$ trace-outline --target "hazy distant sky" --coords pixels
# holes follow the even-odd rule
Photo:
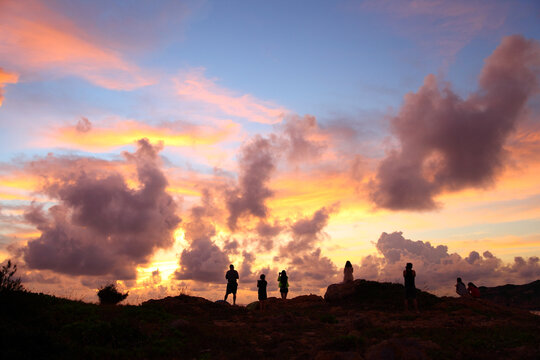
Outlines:
[[[0,261],[13,258],[28,289],[95,301],[95,289],[110,280],[129,290],[131,303],[184,291],[217,300],[224,291],[224,275],[231,262],[240,272],[241,303],[255,298],[256,278],[266,272],[272,297],[277,292],[277,271],[288,269],[292,296],[308,293],[323,293],[328,284],[342,280],[342,268],[347,259],[355,265],[354,277],[401,282],[401,271],[407,261],[415,263],[418,287],[450,295],[457,275],[481,285],[528,282],[540,278],[540,94],[540,4],[536,1],[114,1],[0,1]]]

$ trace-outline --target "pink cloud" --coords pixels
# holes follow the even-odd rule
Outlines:
[[[512,263],[506,263],[486,249],[482,254],[476,251],[471,251],[467,257],[463,257],[456,253],[449,253],[446,245],[433,246],[428,242],[405,239],[402,232],[382,233],[376,244],[377,249],[380,255],[370,255],[363,258],[359,269],[355,271],[357,277],[382,281],[391,281],[402,282],[402,272],[407,262],[412,262],[417,274],[417,287],[439,294],[455,295],[454,286],[457,277],[462,277],[465,282],[473,282],[478,286],[492,286],[510,283],[519,284],[537,280],[540,276],[540,259],[535,256],[525,259],[517,256]]]
[[[130,90],[143,86],[149,85],[155,82],[154,78],[144,73],[139,67],[127,60],[117,50],[100,45],[100,41],[92,38],[74,23],[49,8],[45,4],[38,1],[28,2],[1,2],[0,7],[0,20],[2,24],[2,31],[0,35],[0,52],[5,54],[6,61],[19,69],[22,74],[31,70],[50,70],[58,76],[78,76],[96,85],[115,90]]]
[[[18,75],[10,72],[5,71],[4,69],[0,68],[0,106],[2,106],[3,100],[4,98],[3,93],[3,89],[6,84],[12,84],[17,83],[18,79]]]
[[[160,167],[159,146],[152,146],[145,138],[138,141],[138,149],[135,153],[124,152],[125,162],[135,166],[140,187],[136,189],[128,187],[126,179],[119,171],[107,169],[105,161],[97,162],[90,158],[48,156],[43,159],[38,159],[25,166],[28,172],[35,175],[40,174],[46,179],[41,191],[58,203],[45,210],[42,206],[33,204],[26,211],[25,220],[36,227],[41,233],[39,237],[31,239],[21,250],[26,266],[31,269],[50,270],[67,275],[110,276],[116,279],[134,279],[137,264],[146,264],[155,250],[173,245],[173,233],[180,221],[176,213],[177,205],[166,189],[168,182]]]
[[[189,101],[198,102],[215,107],[220,112],[229,116],[244,118],[250,121],[269,124],[281,122],[288,110],[280,106],[267,101],[260,100],[249,94],[237,94],[230,90],[216,84],[213,79],[209,79],[204,76],[204,69],[199,68],[187,72],[183,74],[176,79],[176,86],[177,94],[182,98]]]
[[[406,95],[404,104],[397,115],[391,121],[392,129],[399,141],[400,148],[391,151],[379,165],[377,174],[372,184],[371,199],[380,207],[396,210],[427,210],[436,208],[435,196],[444,192],[454,192],[462,189],[485,187],[492,184],[505,166],[507,161],[507,154],[504,145],[514,131],[529,99],[536,93],[538,84],[538,71],[540,63],[540,43],[517,35],[504,38],[501,43],[486,60],[479,78],[479,90],[463,100],[450,89],[449,83],[441,89],[434,75],[427,76],[423,85],[417,93],[410,93]]]

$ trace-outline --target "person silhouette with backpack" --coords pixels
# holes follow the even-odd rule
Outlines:
[[[284,270],[278,274],[278,282],[281,295],[282,299],[286,299],[287,297],[289,284],[288,283],[288,277],[285,270]]]

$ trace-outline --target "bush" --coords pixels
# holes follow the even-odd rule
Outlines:
[[[11,260],[8,260],[6,265],[2,266],[0,273],[0,292],[9,291],[23,291],[25,290],[21,282],[21,278],[13,279],[14,274],[17,270],[17,266],[11,263]]]
[[[116,285],[111,283],[101,288],[100,289],[97,294],[100,300],[100,304],[110,304],[114,305],[122,301],[128,297],[128,291],[124,295],[117,290]]]

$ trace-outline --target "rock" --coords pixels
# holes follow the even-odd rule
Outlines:
[[[326,301],[333,304],[344,305],[346,304],[369,309],[403,309],[404,286],[400,284],[390,283],[381,283],[374,281],[367,281],[362,279],[358,279],[351,282],[345,283],[333,284],[328,287],[324,297]],[[417,297],[420,308],[425,308],[433,306],[441,300],[434,295],[423,291],[417,290]]]
[[[251,310],[249,311],[258,310],[259,308],[259,301],[256,301],[251,303],[247,305],[246,304],[246,309]]]
[[[332,284],[328,287],[324,297],[325,300],[331,302],[351,297],[355,294],[357,285],[360,280],[356,280],[356,281],[344,283]]]

